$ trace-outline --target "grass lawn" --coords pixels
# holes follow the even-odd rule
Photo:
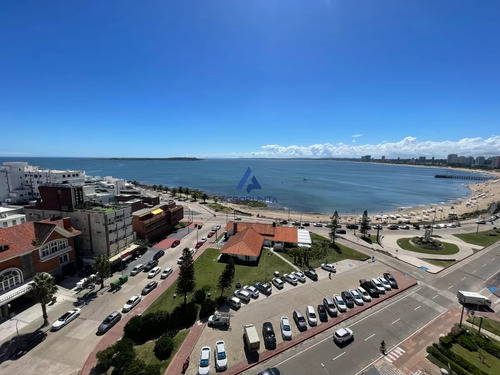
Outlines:
[[[466,242],[484,247],[486,247],[500,240],[500,232],[490,231],[482,231],[477,234],[475,232],[471,233],[459,234],[453,234],[457,237]]]
[[[436,260],[434,259],[418,258],[424,261],[439,267],[445,268],[452,265],[452,264],[456,263],[456,260]]]
[[[429,254],[444,255],[448,255],[455,254],[459,252],[459,248],[454,244],[449,243],[445,242],[441,242],[444,247],[442,250],[435,250],[425,249],[414,246],[410,243],[411,238],[401,238],[397,240],[398,246],[405,250],[410,251],[421,253]]]
[[[478,352],[473,352],[469,351],[460,345],[458,344],[454,344],[451,349],[455,353],[459,355],[480,369],[484,371],[489,374],[500,374],[500,359],[499,359],[488,353],[481,349],[481,354],[485,355],[485,362],[484,364],[480,361]]]
[[[481,329],[485,329],[490,332],[498,336],[500,336],[500,321],[499,321],[492,319],[487,318],[483,318]],[[476,317],[477,318],[470,318],[466,320],[478,327],[480,323],[480,319]]]
[[[155,341],[150,341],[142,345],[134,346],[138,358],[142,359],[146,364],[159,364],[161,367],[161,373],[163,374],[188,334],[190,330],[183,330],[178,333],[173,339],[174,347],[172,354],[169,359],[165,360],[160,360],[155,356],[153,351],[155,345]]]
[[[225,295],[232,295],[234,291],[236,283],[239,282],[243,285],[247,284],[252,285],[258,281],[264,281],[267,261],[267,280],[270,280],[274,271],[279,271],[281,274],[293,271],[292,267],[277,256],[273,254],[268,250],[263,249],[260,260],[257,266],[251,266],[235,265],[235,277],[233,285],[231,289],[224,292]],[[195,273],[196,285],[195,290],[204,288],[215,298],[220,295],[220,291],[216,286],[220,275],[225,267],[225,263],[216,262],[219,255],[219,249],[210,248],[205,250],[201,256],[195,262]],[[174,298],[177,283],[173,283],[146,311],[145,314],[160,310],[171,312],[174,308],[183,303],[183,296],[178,295]],[[192,298],[192,292],[188,296],[188,301]]]
[[[228,213],[232,213],[232,210],[228,207],[218,203],[207,203],[207,206],[214,211],[219,212]]]

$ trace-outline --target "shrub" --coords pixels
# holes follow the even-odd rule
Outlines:
[[[439,340],[443,347],[447,348],[451,348],[453,343],[453,339],[449,334],[443,337],[440,337]]]
[[[144,338],[142,333],[143,329],[143,321],[142,316],[136,315],[130,319],[124,327],[124,337],[132,340],[136,343],[140,343],[144,342]]]
[[[500,345],[499,345],[488,337],[484,337],[480,335],[475,335],[474,339],[477,344],[477,345],[490,354],[500,359]]]
[[[196,304],[192,302],[185,305],[179,305],[173,310],[171,314],[172,328],[185,328],[189,327],[194,324],[197,318],[198,313]]]
[[[161,337],[157,341],[154,348],[154,353],[157,358],[161,360],[165,360],[169,358],[171,356],[174,346],[173,342],[171,337],[165,335]]]
[[[438,350],[436,344],[433,344],[433,346],[428,346],[426,350],[427,352],[433,356],[439,361],[442,363],[447,364],[449,363],[454,373],[460,375],[469,375],[469,373],[460,366],[455,363],[449,359]]]
[[[223,306],[226,302],[226,297],[222,296],[218,297],[217,296],[216,301],[217,307],[219,307]]]
[[[107,372],[107,370],[111,367],[113,358],[114,354],[115,356],[116,351],[113,345],[112,345],[103,350],[98,352],[96,356],[97,358],[97,368],[102,372]]]
[[[473,374],[483,375],[487,375],[487,373],[483,371],[470,362],[466,359],[458,355],[457,355],[452,351],[445,348],[441,346],[437,346],[438,350],[446,357],[450,360],[454,362],[464,369],[468,371]]]
[[[463,347],[470,351],[477,351],[477,347],[472,340],[469,334],[464,333],[458,337],[458,343]]]
[[[205,301],[206,297],[206,293],[205,290],[201,289],[195,291],[193,299],[196,304],[201,304]]]
[[[165,311],[157,311],[150,314],[143,316],[143,325],[142,332],[143,336],[146,340],[148,339],[157,338],[168,331],[175,324],[169,313]]]
[[[206,318],[213,314],[215,311],[217,307],[217,302],[211,299],[206,299],[201,305],[199,316],[200,319]]]

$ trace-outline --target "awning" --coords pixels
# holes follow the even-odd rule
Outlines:
[[[127,257],[132,256],[133,253],[140,249],[140,245],[134,244],[125,249],[125,250],[109,258],[109,263],[113,263],[121,259],[125,261]]]
[[[159,214],[163,212],[164,211],[160,208],[161,209],[157,209],[151,212],[154,216],[155,215]]]

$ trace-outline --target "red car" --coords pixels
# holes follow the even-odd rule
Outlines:
[[[196,249],[200,248],[203,244],[203,242],[202,241],[198,241],[198,242],[195,246]]]
[[[212,231],[210,232],[209,232],[207,236],[209,238],[211,237],[216,233]]]
[[[175,247],[180,244],[180,240],[176,239],[172,244],[171,247]]]

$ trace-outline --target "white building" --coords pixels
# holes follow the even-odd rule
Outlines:
[[[18,225],[26,222],[26,217],[24,213],[24,207],[20,206],[0,206],[0,228],[6,228]]]
[[[24,162],[4,162],[0,169],[0,202],[16,204],[21,203],[26,203],[39,197],[38,186],[46,184],[56,184],[69,183],[79,185],[85,183],[85,171],[41,169],[37,166],[31,166]]]

